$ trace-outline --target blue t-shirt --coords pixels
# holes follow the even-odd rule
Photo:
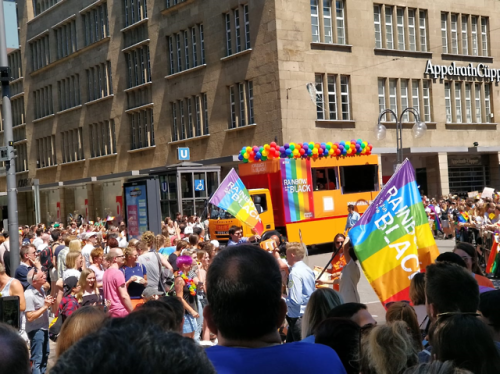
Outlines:
[[[136,262],[136,266],[131,268],[126,266],[122,267],[121,270],[125,276],[125,280],[127,281],[133,276],[139,276],[143,278],[147,273],[145,266]],[[146,286],[135,282],[131,282],[128,286],[127,290],[131,299],[141,299],[142,293]]]
[[[317,373],[346,374],[346,372],[336,352],[331,348],[324,345],[299,342],[285,344],[262,348],[241,348],[218,346],[211,347],[206,349],[206,354],[214,366],[218,374],[273,374],[286,373],[284,374]]]
[[[168,257],[169,256],[176,250],[176,246],[169,246],[171,247],[166,247],[160,248],[159,253]]]

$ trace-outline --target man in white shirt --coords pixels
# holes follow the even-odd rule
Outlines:
[[[87,269],[91,264],[90,259],[90,255],[93,249],[94,249],[97,242],[96,232],[91,232],[86,234],[87,243],[82,249],[82,254],[85,260]]]

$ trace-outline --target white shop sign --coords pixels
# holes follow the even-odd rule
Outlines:
[[[433,65],[431,60],[428,60],[426,66],[424,74],[431,76],[435,79],[440,78],[444,80],[447,76],[450,80],[454,77],[467,78],[485,78],[491,82],[495,81],[500,82],[500,69],[494,69],[482,63],[475,65],[473,62],[466,66],[457,66],[455,62],[452,62],[449,66],[443,65]]]

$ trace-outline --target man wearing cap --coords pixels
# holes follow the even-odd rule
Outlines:
[[[354,205],[352,204],[348,204],[348,211],[349,213],[347,217],[347,220],[344,232],[345,236],[349,230],[357,223],[360,218],[360,215],[354,209]]]
[[[158,288],[152,287],[146,287],[142,293],[141,295],[144,300],[144,303],[149,301],[152,300],[158,300],[160,296],[162,296],[165,294],[157,289]]]
[[[82,249],[82,254],[85,260],[86,265],[87,269],[91,264],[90,259],[90,254],[95,247],[95,246],[97,242],[96,232],[90,232],[86,234],[87,243]]]
[[[62,319],[63,323],[71,314],[77,310],[80,306],[75,296],[79,292],[81,287],[78,283],[78,278],[74,276],[70,276],[64,281],[64,285],[63,289],[64,293],[60,303],[58,307],[58,314]]]

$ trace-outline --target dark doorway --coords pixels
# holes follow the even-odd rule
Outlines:
[[[427,182],[427,175],[426,168],[418,168],[420,169],[416,169],[416,179],[419,190],[422,196],[427,195],[428,191]]]

